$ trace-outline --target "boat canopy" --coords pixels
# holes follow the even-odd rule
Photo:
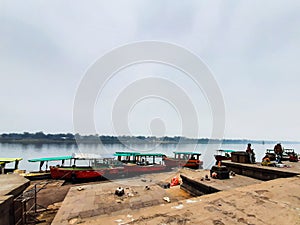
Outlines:
[[[266,149],[266,153],[274,153],[274,149]]]
[[[177,151],[172,153],[176,154],[189,155],[201,155],[201,153],[199,152],[179,152]]]
[[[165,156],[165,154],[159,153],[140,153],[136,155],[139,156],[144,157],[142,156],[147,157],[149,157],[147,156],[152,157],[161,157]]]
[[[165,156],[165,154],[159,153],[147,153],[131,152],[117,152],[113,155],[116,156],[123,156],[127,157],[134,156],[138,156],[143,157],[141,156],[148,157],[146,156],[153,157],[153,156],[160,157]]]
[[[89,153],[73,153],[72,156],[75,159],[87,160],[98,159],[103,159],[103,157],[101,155]]]
[[[22,158],[0,158],[0,174],[3,174],[8,172],[12,172],[17,169],[18,169],[18,165],[20,160],[21,162]],[[15,164],[14,169],[6,169],[3,167],[5,167],[7,163],[13,163],[11,162],[15,162]]]
[[[40,158],[39,158],[27,160],[30,162],[40,162],[55,161],[66,160],[74,158],[71,156],[62,156],[58,157],[54,157]]]
[[[284,148],[284,150],[283,148],[284,152],[289,153],[293,153],[294,151],[294,149],[288,149]]]
[[[135,152],[117,152],[113,155],[116,156],[127,156],[125,157],[132,156],[136,156],[140,154],[141,153]]]
[[[229,153],[234,152],[236,152],[236,150],[231,150],[227,149],[223,150],[225,149],[221,149],[217,150],[217,151]]]
[[[21,158],[0,158],[0,163],[8,163],[17,161],[21,161],[23,159]]]

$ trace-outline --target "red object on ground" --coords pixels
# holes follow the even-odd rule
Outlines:
[[[171,181],[171,185],[169,186],[173,187],[171,186],[176,186],[180,184],[179,179],[178,177],[173,177]]]

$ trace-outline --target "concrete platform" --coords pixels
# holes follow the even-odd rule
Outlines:
[[[253,164],[249,164],[239,163],[228,161],[223,161],[221,165],[225,165],[228,169],[233,171],[238,174],[262,180],[268,180],[280,178],[291,177],[295,176],[300,175],[300,162],[290,162],[286,161],[282,162],[284,163],[285,167],[282,168],[266,166],[263,166],[259,163]]]
[[[53,225],[60,224],[66,224],[75,223],[93,217],[109,215],[130,214],[132,210],[138,210],[147,207],[147,208],[167,203],[162,199],[168,196],[171,202],[176,202],[185,200],[192,197],[189,193],[195,195],[194,190],[190,190],[187,186],[181,190],[179,186],[173,187],[169,189],[163,189],[157,185],[158,183],[170,181],[172,177],[181,175],[201,184],[205,187],[214,188],[213,192],[233,189],[239,187],[263,182],[261,181],[247,177],[237,175],[230,179],[224,180],[213,179],[200,181],[202,178],[209,174],[209,170],[193,170],[185,168],[178,171],[167,173],[163,173],[142,177],[123,180],[120,180],[110,183],[83,185],[81,190],[76,187],[71,188],[52,223]],[[125,187],[125,196],[120,198],[114,195],[114,191],[119,187]],[[149,186],[151,190],[146,190],[144,186]],[[203,195],[208,193],[199,193]]]
[[[133,210],[138,210],[147,207],[151,207],[165,203],[164,197],[168,197],[171,202],[183,200],[192,197],[184,191],[178,186],[171,189],[164,189],[157,184],[165,180],[169,180],[175,173],[166,173],[164,174],[160,174],[148,175],[141,177],[98,184],[94,184],[72,187],[69,191],[52,223],[53,225],[74,223],[75,224],[83,219],[97,216],[110,215],[116,215],[120,213],[128,215]],[[123,187],[125,191],[125,195],[120,197],[115,195],[114,192],[119,187]]]
[[[165,204],[136,210],[132,209],[130,213],[118,212],[113,215],[105,215],[86,218],[80,218],[76,221],[71,221],[69,223],[86,225],[97,224],[113,225],[120,224],[134,224],[138,225],[153,224],[194,224],[213,225],[236,224],[249,224],[264,225],[279,224],[300,225],[300,176],[289,178],[283,178],[269,181],[225,191],[186,200],[175,203]]]
[[[21,176],[17,174],[1,174],[0,177],[0,225],[13,225],[15,221],[15,216],[13,200],[18,196],[29,186],[30,182],[30,181]]]
[[[17,174],[2,174],[4,175],[0,175],[0,196],[11,195],[12,195],[15,197],[19,195],[29,186],[30,182],[29,180]]]
[[[147,175],[146,179],[140,177],[112,182],[112,183],[84,185],[81,190],[76,187],[71,188],[62,205],[52,223],[53,225],[64,224],[172,224],[211,224],[215,225],[232,224],[300,224],[300,177],[296,175],[299,163],[292,164],[291,168],[274,168],[251,164],[230,163],[232,167],[240,167],[255,171],[263,171],[269,174],[280,174],[284,177],[294,177],[272,180],[267,182],[238,174],[228,179],[221,180],[217,179],[201,179],[210,174],[209,170],[199,170],[183,169],[171,172],[152,175]],[[178,186],[170,189],[163,189],[157,185],[161,181],[170,181],[172,177],[180,175],[184,182],[181,186],[181,191]],[[114,196],[114,190],[120,186],[125,188],[125,196],[120,197]],[[163,197],[169,197],[171,203],[164,202]],[[196,198],[192,198],[186,194],[188,192],[194,196],[203,195]],[[144,188],[149,185],[149,190]]]
[[[237,175],[233,176],[229,179],[214,179],[209,177],[210,173],[210,171],[206,170],[202,171],[200,171],[194,174],[191,173],[187,174],[181,174],[182,182],[181,188],[189,193],[194,196],[199,196],[201,195],[214,193],[220,191],[224,191],[229,190],[240,187],[261,183],[262,181],[252,178],[240,175]],[[203,179],[206,175],[208,176],[210,180]]]

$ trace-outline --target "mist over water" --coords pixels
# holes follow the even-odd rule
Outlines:
[[[30,159],[37,158],[61,156],[72,155],[72,153],[89,153],[98,154],[104,157],[111,156],[117,151],[133,151],[140,152],[163,153],[170,157],[174,156],[173,151],[195,151],[203,153],[200,159],[204,161],[204,168],[207,169],[211,167],[215,162],[214,158],[215,150],[211,151],[208,151],[208,144],[199,144],[195,145],[191,144],[163,144],[157,145],[153,144],[143,145],[133,145],[125,146],[121,144],[111,144],[99,145],[87,144],[78,146],[73,144],[40,144],[36,145],[30,144],[12,144],[0,143],[0,157],[19,157],[23,158],[19,165],[19,169],[24,169],[27,171],[39,170],[39,163],[31,163],[27,161]],[[266,149],[273,148],[276,143],[271,144],[252,144],[252,147],[256,155],[256,161],[261,161]],[[246,148],[246,144],[224,144],[219,148],[223,149],[227,149],[244,151]],[[300,144],[283,144],[283,148],[293,148],[299,154]],[[54,165],[59,164],[59,162],[49,162],[49,165]],[[7,167],[13,167],[13,165],[8,164]]]

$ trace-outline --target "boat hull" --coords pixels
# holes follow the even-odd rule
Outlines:
[[[94,169],[91,167],[74,167],[76,168],[70,167],[66,168],[58,167],[50,167],[51,178],[55,179],[74,180],[80,180],[93,179],[102,178],[105,174],[105,169]]]
[[[50,167],[51,176],[53,179],[76,180],[84,180],[105,179],[111,179],[118,178],[126,176],[133,176],[142,174],[147,173],[162,172],[167,170],[167,167],[164,165],[147,165],[143,166],[139,165],[124,165],[123,167],[113,168],[104,168],[82,167],[74,167],[76,168],[70,167],[66,168],[60,167]]]
[[[49,172],[29,172],[31,173],[19,174],[21,175],[28,179],[32,181],[34,180],[38,180],[51,179],[51,173]]]
[[[217,162],[225,160],[231,160],[231,157],[224,156],[220,155],[215,155],[215,158]]]
[[[167,167],[186,167],[194,169],[202,169],[203,165],[203,162],[199,160],[195,160],[191,159],[187,160],[181,160],[169,158],[165,158],[164,161]]]
[[[124,165],[124,173],[127,175],[137,175],[141,174],[148,173],[162,172],[167,170],[167,167],[164,165],[144,165],[146,166],[138,165]]]

